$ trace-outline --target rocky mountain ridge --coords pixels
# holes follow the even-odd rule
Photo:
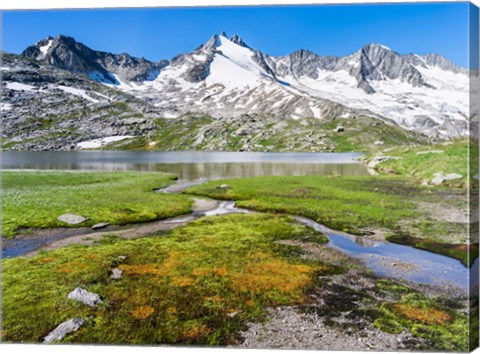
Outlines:
[[[154,106],[129,94],[91,80],[88,76],[76,74],[69,71],[48,66],[18,55],[2,54],[2,91],[0,111],[2,122],[1,141],[3,150],[68,150],[77,149],[80,142],[109,136],[136,136],[146,134],[154,128],[152,120],[157,117],[159,113]]]
[[[180,54],[172,59],[155,62],[125,54],[115,54],[94,50],[68,36],[48,37],[25,49],[21,55],[4,54],[1,69],[3,78],[1,115],[3,120],[2,142],[6,149],[77,149],[79,142],[114,136],[143,136],[153,129],[155,118],[173,118],[191,115],[204,115],[219,119],[239,119],[244,116],[267,117],[288,121],[315,118],[326,122],[336,119],[351,119],[367,116],[436,138],[449,138],[467,135],[467,129],[469,80],[467,71],[438,55],[400,54],[378,43],[370,44],[345,57],[321,56],[307,50],[299,50],[285,56],[271,56],[251,47],[238,35],[231,36],[221,33],[212,37],[192,52]]]
[[[140,82],[156,76],[161,68],[168,64],[168,61],[152,62],[143,58],[139,58],[133,57],[125,53],[117,54],[93,50],[71,37],[62,35],[54,37],[48,37],[25,49],[20,55],[43,64],[46,64],[75,73],[88,75],[91,78],[96,81],[112,84],[119,84],[119,80],[126,81]]]

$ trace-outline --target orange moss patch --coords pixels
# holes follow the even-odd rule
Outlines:
[[[164,271],[163,270],[159,268],[157,264],[141,264],[137,265],[121,265],[117,267],[122,270],[125,274],[130,275],[164,275]]]
[[[191,274],[195,276],[207,276],[211,274],[212,272],[213,271],[209,268],[200,267],[192,270]]]
[[[206,335],[211,331],[208,327],[202,324],[195,326],[189,328],[184,331],[183,332],[181,336],[182,340],[186,340],[189,341],[201,338]]]
[[[56,272],[61,273],[71,273],[81,271],[88,269],[88,267],[86,264],[76,261],[71,261],[71,262],[60,264],[57,269]]]
[[[154,312],[154,308],[151,307],[147,305],[143,306],[140,306],[136,308],[136,309],[132,311],[132,316],[136,318],[137,319],[146,319],[150,317]]]
[[[207,302],[214,303],[220,303],[224,300],[223,299],[220,295],[217,294],[217,295],[205,297],[205,301]]]
[[[170,251],[167,258],[161,265],[153,263],[146,264],[128,265],[125,264],[118,267],[120,269],[127,275],[153,275],[162,276],[171,275],[176,269],[182,265],[181,254],[176,251]]]
[[[214,275],[219,276],[225,276],[228,274],[228,270],[224,267],[218,267],[210,268],[200,267],[192,270],[191,274],[195,276],[210,276]]]
[[[195,284],[195,280],[193,278],[185,276],[180,276],[178,277],[174,277],[172,280],[173,284],[180,287],[184,287],[191,286]]]
[[[393,307],[394,311],[398,313],[402,317],[416,321],[422,322],[428,324],[438,324],[442,325],[450,321],[451,321],[451,315],[445,312],[432,308],[423,308],[415,307],[409,304],[394,304]]]
[[[227,269],[222,267],[216,267],[213,269],[213,273],[216,275],[221,276],[226,276],[228,273]]]
[[[50,257],[44,257],[46,258],[41,258],[36,261],[42,264],[50,263],[51,262],[55,260],[54,258]]]
[[[241,291],[260,292],[264,290],[276,290],[280,292],[289,294],[298,300],[298,296],[293,293],[300,291],[309,284],[310,280],[309,273],[313,271],[312,267],[305,265],[294,265],[278,259],[273,258],[267,254],[261,253],[256,255],[259,261],[255,263],[247,265],[242,273],[230,276],[234,288],[240,289]]]
[[[168,307],[166,310],[166,312],[167,314],[172,316],[176,314],[177,314],[177,310],[176,307]]]

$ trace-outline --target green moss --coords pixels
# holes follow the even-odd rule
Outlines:
[[[396,295],[400,294],[404,294],[411,291],[408,287],[405,286],[386,279],[382,279],[377,281],[375,285],[377,289],[383,292],[392,293]]]
[[[120,224],[161,219],[187,213],[191,210],[191,200],[186,196],[154,193],[152,189],[164,187],[173,182],[175,176],[158,173],[124,172],[93,172],[3,171],[2,176],[2,216],[3,236],[14,236],[19,228],[36,228],[67,227],[69,226],[56,218],[62,214],[67,213],[79,214],[89,219],[78,226],[90,226],[99,222],[108,222],[112,224]]]
[[[64,342],[87,343],[144,344],[191,344],[224,345],[231,343],[237,333],[247,322],[264,317],[266,307],[299,304],[306,302],[306,292],[312,276],[321,267],[305,263],[302,259],[284,257],[272,251],[272,245],[282,239],[301,239],[303,235],[312,233],[306,227],[293,224],[289,218],[270,215],[230,215],[200,219],[184,227],[173,230],[168,237],[153,237],[135,240],[118,240],[95,246],[76,246],[43,253],[33,258],[17,258],[3,261],[3,333],[5,341],[26,342],[38,342],[61,322],[74,317],[83,317],[87,322],[81,329],[65,338]],[[79,285],[100,295],[104,302],[97,310],[67,299],[67,294]],[[122,278],[115,281],[109,278],[113,267],[123,270]],[[125,261],[120,261],[119,256],[127,256]]]
[[[468,324],[466,316],[457,312],[434,299],[430,299],[418,293],[411,293],[403,296],[399,302],[393,303],[385,303],[380,307],[379,316],[374,322],[375,327],[385,332],[397,334],[407,329],[415,336],[425,340],[424,349],[447,351],[466,351],[468,348]]]
[[[374,321],[374,326],[380,330],[387,333],[394,334],[399,334],[404,331],[405,328],[402,324],[391,318],[379,318]]]

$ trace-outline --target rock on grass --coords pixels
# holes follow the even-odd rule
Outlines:
[[[123,271],[117,268],[113,268],[115,269],[112,269],[111,279],[115,279],[116,280],[121,278],[123,273]]]
[[[459,174],[455,173],[452,173],[444,175],[441,173],[435,173],[434,176],[436,176],[432,179],[431,183],[434,185],[440,185],[444,182],[458,179],[463,178],[463,176]]]
[[[81,318],[74,318],[60,324],[51,332],[44,338],[44,343],[47,344],[52,342],[61,340],[68,334],[76,331],[84,324],[84,320]]]
[[[71,225],[79,224],[87,220],[88,219],[80,215],[74,214],[63,214],[58,217],[58,220],[68,224],[73,224]]]
[[[101,222],[96,224],[91,227],[94,230],[96,230],[104,228],[110,225],[110,223],[106,222]]]
[[[95,293],[89,292],[86,290],[79,287],[78,287],[70,293],[68,294],[68,298],[74,300],[81,302],[91,307],[95,307],[99,304],[103,302],[102,301],[99,295]]]

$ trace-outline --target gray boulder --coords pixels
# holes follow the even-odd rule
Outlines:
[[[110,225],[110,223],[106,222],[101,222],[96,224],[91,227],[94,230],[101,229],[106,227]]]
[[[71,214],[67,213],[68,214],[63,214],[58,217],[58,220],[64,222],[68,224],[73,224],[71,225],[79,224],[87,220],[88,219],[80,215],[75,214]]]
[[[74,318],[60,324],[51,332],[44,338],[44,343],[47,344],[52,342],[61,340],[68,334],[76,331],[84,324],[84,320],[81,318]]]
[[[123,271],[117,268],[114,268],[113,270],[112,268],[112,272],[111,279],[117,280],[121,278],[123,273]]]
[[[95,293],[89,292],[83,288],[77,287],[75,290],[68,294],[67,298],[81,302],[91,307],[95,307],[99,304],[103,302],[102,301],[99,295]]]
[[[434,177],[431,182],[431,184],[436,185],[440,185],[444,182],[458,179],[463,178],[463,176],[459,174],[455,173],[452,173],[444,175],[445,174],[440,173],[436,173],[435,172]]]

